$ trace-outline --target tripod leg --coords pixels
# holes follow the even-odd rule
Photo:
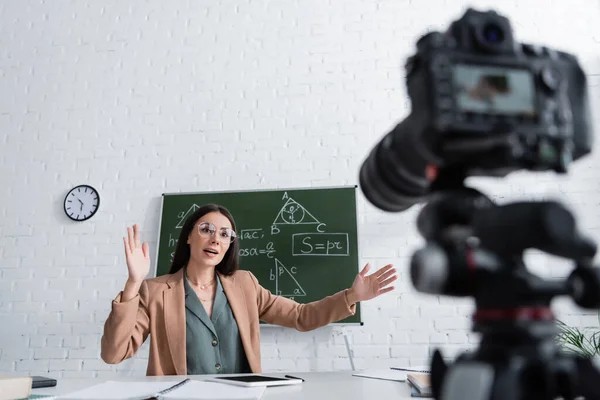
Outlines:
[[[598,384],[600,381],[600,372],[594,365],[590,359],[578,357],[576,360],[577,374],[576,372],[577,381],[575,391],[575,395],[582,396],[587,400],[600,400],[600,385]]]
[[[431,364],[431,376],[432,394],[435,399],[440,399],[443,380],[446,374],[448,367],[443,358],[440,351],[436,349],[433,354]]]

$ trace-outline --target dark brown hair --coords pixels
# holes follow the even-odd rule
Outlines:
[[[234,231],[236,230],[235,222],[230,212],[225,207],[214,204],[207,204],[200,207],[192,214],[188,218],[184,224],[181,231],[169,273],[171,274],[175,273],[185,266],[189,262],[191,250],[187,240],[195,225],[198,220],[205,215],[211,212],[217,212],[223,214],[230,222]],[[239,268],[239,250],[238,237],[231,244],[220,263],[216,267],[217,271],[226,276],[231,275]]]

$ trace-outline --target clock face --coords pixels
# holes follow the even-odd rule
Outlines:
[[[92,217],[98,209],[100,201],[98,193],[93,187],[86,185],[80,185],[70,190],[65,199],[64,206],[65,212],[70,219],[77,221],[83,221]]]

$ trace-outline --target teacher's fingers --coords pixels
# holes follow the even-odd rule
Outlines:
[[[148,243],[143,243],[142,248],[143,253],[145,258],[149,258],[149,247]]]
[[[397,280],[397,276],[394,276],[394,277],[387,279],[379,283],[380,288],[383,288],[387,286],[396,280]]]
[[[135,248],[135,242],[134,238],[133,229],[130,227],[127,228],[128,236],[129,246],[132,252]]]
[[[391,286],[380,290],[379,293],[379,295],[389,292],[395,289],[395,287],[393,286]]]
[[[136,224],[134,224],[134,235],[135,247],[138,248],[141,246],[140,235],[140,230],[138,225]]]
[[[363,268],[359,274],[363,277],[365,277],[370,268],[370,264],[368,263],[367,263],[364,268]]]
[[[395,268],[384,273],[379,275],[377,278],[377,280],[381,282],[382,281],[396,274],[396,272]]]
[[[124,245],[126,256],[127,257],[129,257],[131,250],[128,241],[124,236],[123,238]]]
[[[389,264],[379,269],[376,273],[378,278],[387,272],[393,269],[394,269],[392,264]]]

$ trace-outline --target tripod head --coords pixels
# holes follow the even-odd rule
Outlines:
[[[464,186],[459,173],[451,172],[439,177],[432,189],[430,200],[417,217],[417,228],[427,244],[414,253],[411,262],[411,279],[416,289],[425,293],[474,298],[476,309],[473,317],[473,331],[483,335],[476,353],[460,355],[453,367],[447,367],[437,349],[432,361],[432,381],[435,398],[449,400],[552,399],[560,395],[567,399],[583,394],[600,396],[600,390],[580,379],[586,374],[600,376],[588,360],[562,353],[555,343],[556,325],[549,303],[556,296],[570,296],[579,306],[592,309],[600,308],[600,269],[592,266],[597,244],[578,232],[575,219],[569,210],[555,201],[525,202],[497,205],[481,192]],[[522,255],[528,249],[535,249],[573,261],[574,268],[568,279],[553,281],[544,279],[528,271]],[[473,389],[478,381],[480,387]]]

